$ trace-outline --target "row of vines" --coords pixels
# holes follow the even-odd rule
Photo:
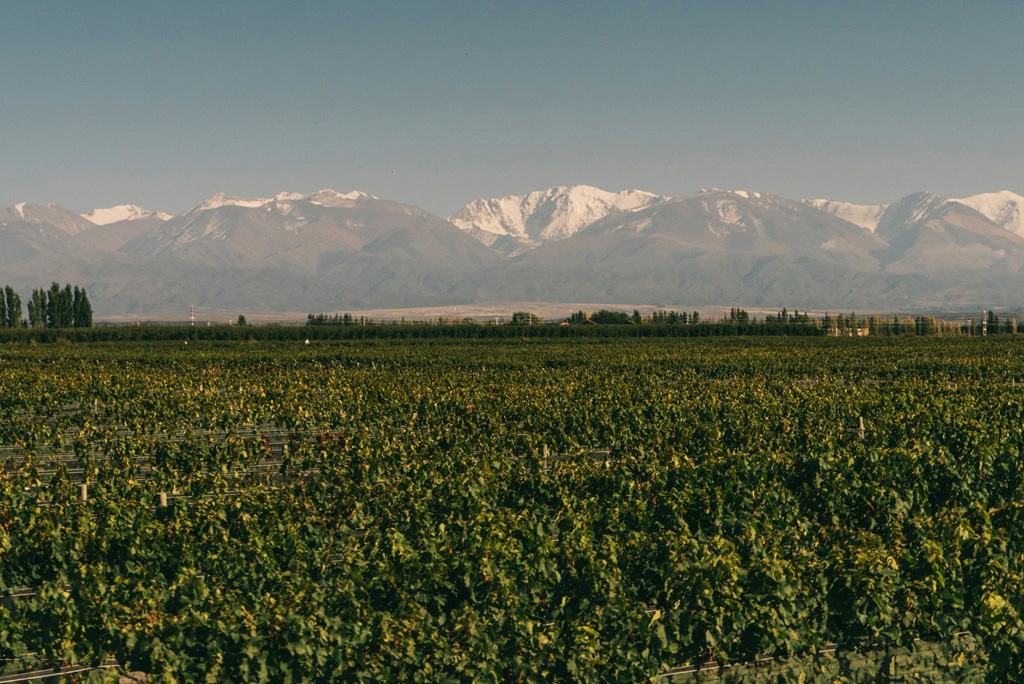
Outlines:
[[[1016,340],[858,339],[580,340],[349,342],[219,342],[0,346],[0,675],[109,660],[164,682],[583,682],[704,681],[709,675],[682,674],[681,666],[747,664],[771,656],[777,665],[716,671],[716,681],[1016,681],[1024,672],[1024,348]],[[817,653],[838,649],[846,659],[826,664]]]

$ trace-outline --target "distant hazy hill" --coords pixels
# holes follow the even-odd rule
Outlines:
[[[898,272],[946,274],[962,271],[974,271],[1015,272],[1019,269],[1024,239],[1000,226],[967,205],[923,192],[911,195],[889,206],[879,220],[876,234],[890,244],[882,256],[882,263],[888,271]]]
[[[0,208],[0,267],[13,267],[35,258],[56,258],[66,261],[76,258],[70,250],[72,237],[95,226],[90,222],[74,213],[56,205],[40,206],[20,203],[12,207]]]
[[[962,199],[953,200],[974,209],[998,225],[1020,236],[1024,236],[1024,196],[1007,191],[992,193],[985,193]]]
[[[593,301],[595,295],[606,301],[647,302],[669,305],[745,303],[752,306],[773,302],[791,302],[805,307],[812,299],[822,306],[836,305],[853,293],[857,296],[872,283],[868,274],[878,270],[875,252],[885,249],[885,243],[870,232],[805,204],[763,193],[712,191],[663,201],[625,215],[610,215],[578,232],[570,239],[544,244],[484,274],[478,274],[457,292],[488,300],[501,294],[520,299],[535,297],[540,293],[556,293],[566,301]]]
[[[761,192],[713,190],[669,198],[641,191],[608,192],[588,186],[570,186],[472,203],[449,219],[360,192],[281,193],[271,198],[237,198],[218,193],[177,217],[126,204],[79,215],[58,206],[17,205],[0,210],[0,284],[9,282],[25,294],[54,280],[86,285],[98,316],[185,317],[190,303],[228,319],[239,313],[310,312],[512,301],[643,303],[673,306],[780,306],[850,310],[968,309],[1024,306],[1024,197],[1006,191],[953,200],[919,192],[886,205],[860,205],[825,199],[797,201]]]

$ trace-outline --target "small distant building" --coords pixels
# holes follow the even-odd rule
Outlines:
[[[837,327],[832,327],[827,330],[826,335],[829,336],[868,337],[870,333],[870,327],[847,328],[841,330]]]

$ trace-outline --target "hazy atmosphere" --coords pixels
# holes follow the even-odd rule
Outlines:
[[[0,57],[0,684],[35,681],[140,684],[175,682],[599,684],[909,683],[1012,684],[1024,673],[1024,1],[639,1],[58,2],[5,2]]]
[[[0,51],[0,206],[56,203],[78,212],[125,203],[178,214],[219,190],[244,197],[267,197],[282,191],[360,190],[448,216],[471,200],[581,183],[611,190],[638,188],[663,195],[684,195],[703,187],[746,188],[797,198],[824,197],[864,204],[886,203],[921,189],[949,198],[1001,190],[1024,191],[1024,134],[1021,123],[1024,5],[1018,2],[811,3],[379,2],[314,3],[210,2],[10,3],[4,10],[5,35]]]

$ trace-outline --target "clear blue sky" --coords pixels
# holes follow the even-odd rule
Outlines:
[[[949,197],[1006,189],[1024,194],[1024,2],[569,2],[505,0],[501,2],[167,2],[20,2],[5,3],[0,59],[0,205],[55,202],[77,211],[129,202],[176,213],[218,191],[247,196],[320,189],[361,190],[447,215],[474,199],[582,182],[613,190],[635,187],[666,194],[685,194],[702,187],[757,189],[794,197],[824,197],[867,203],[884,202],[923,188]]]

